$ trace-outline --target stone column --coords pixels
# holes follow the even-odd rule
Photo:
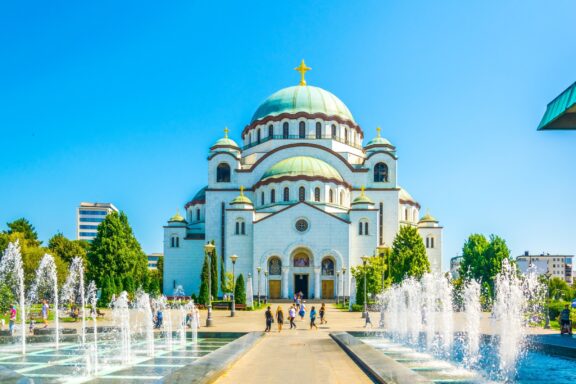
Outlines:
[[[288,284],[289,278],[288,280],[289,274],[289,267],[287,266],[283,266],[282,269],[282,284],[281,282],[282,288],[282,297],[286,299],[290,298],[289,297],[288,290]]]
[[[314,298],[318,300],[321,296],[321,280],[320,275],[321,269],[320,267],[315,267],[314,269],[315,281]]]

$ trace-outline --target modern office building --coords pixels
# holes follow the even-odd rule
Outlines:
[[[118,212],[118,209],[112,203],[96,203],[82,202],[77,209],[77,239],[80,240],[92,241],[96,235],[98,226],[110,212]]]
[[[151,253],[147,255],[148,263],[148,268],[149,270],[153,270],[157,269],[157,266],[159,259],[163,257],[163,253]]]
[[[524,273],[526,273],[530,265],[535,266],[537,274],[542,275],[548,273],[550,277],[557,277],[566,281],[567,283],[572,284],[573,278],[573,269],[572,265],[573,255],[552,255],[543,253],[539,255],[530,255],[527,250],[524,255],[516,257],[516,259],[519,269]]]

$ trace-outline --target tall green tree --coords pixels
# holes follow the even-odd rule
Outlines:
[[[393,283],[400,283],[405,277],[410,276],[418,278],[422,276],[425,272],[430,272],[430,264],[426,254],[424,243],[416,228],[411,226],[402,226],[399,231],[394,240],[392,250],[390,257],[390,276]]]
[[[211,290],[212,296],[215,300],[218,296],[219,287],[218,272],[218,265],[217,261],[218,259],[216,249],[216,247],[214,247],[212,252],[210,256],[211,256],[210,262],[211,264]],[[215,245],[213,240],[211,245]]]
[[[383,288],[383,277],[388,277],[384,274],[386,270],[385,259],[380,255],[369,257],[365,267],[363,264],[358,266],[353,267],[351,272],[355,279],[356,283],[356,303],[362,305],[364,302],[364,276],[366,276],[366,285],[367,295],[371,297],[381,292]],[[387,281],[384,282],[386,285]]]
[[[561,300],[571,300],[573,295],[571,287],[567,284],[565,280],[557,277],[554,277],[547,281],[548,291],[550,299],[556,301]]]
[[[484,273],[484,258],[489,245],[489,242],[483,234],[471,234],[464,244],[462,251],[462,262],[461,260],[459,275],[465,279],[471,279],[482,280]]]
[[[61,233],[58,233],[49,239],[48,246],[52,255],[58,255],[64,261],[69,264],[71,263],[74,257],[81,257],[86,263],[87,253],[90,246],[89,242],[82,240],[71,240],[67,238]]]
[[[200,289],[198,297],[198,302],[201,304],[208,304],[210,296],[208,285],[209,273],[210,275],[209,266],[209,255],[205,255],[202,269],[200,279],[201,283],[200,284]]]
[[[39,247],[42,242],[38,240],[38,235],[34,227],[26,218],[20,218],[7,224],[9,229],[3,233],[10,234],[18,233],[22,234],[22,237],[27,240],[30,246]]]
[[[145,280],[147,276],[147,258],[140,245],[134,235],[125,213],[112,212],[106,216],[102,223],[98,227],[98,232],[94,239],[87,255],[88,263],[88,273],[91,279],[95,281],[99,287],[105,275],[112,276],[116,278],[124,277],[130,275],[135,285],[140,286]],[[117,288],[121,281],[116,281]]]
[[[161,293],[163,292],[163,288],[164,268],[164,257],[162,256],[158,258],[157,267],[158,277],[156,277],[160,280],[158,281],[160,292]]]
[[[236,280],[236,282],[234,296],[235,303],[240,304],[246,304],[246,290],[244,278],[242,274],[239,274]]]

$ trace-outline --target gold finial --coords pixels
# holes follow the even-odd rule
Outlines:
[[[311,70],[311,68],[306,66],[304,60],[302,60],[300,65],[293,69],[301,73],[301,80],[299,84],[299,85],[304,86],[307,84],[305,78],[305,73],[310,70]]]
[[[377,132],[377,137],[381,137],[381,128],[379,127],[376,128]]]
[[[225,138],[228,138],[228,134],[229,130],[226,126],[224,129]]]
[[[243,196],[244,196],[243,192],[244,190],[244,186],[240,186],[240,195]]]
[[[366,194],[363,192],[365,191],[365,187],[363,184],[361,187],[361,195],[362,197]]]

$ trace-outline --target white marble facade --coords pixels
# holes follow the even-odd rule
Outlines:
[[[295,292],[302,291],[307,298],[334,298],[338,289],[340,294],[350,292],[350,268],[361,263],[361,256],[373,254],[378,245],[391,245],[400,226],[409,225],[417,227],[425,243],[432,270],[440,273],[442,254],[442,229],[431,215],[420,216],[420,204],[398,185],[396,148],[378,132],[376,137],[363,146],[364,133],[347,108],[335,95],[316,87],[300,85],[281,89],[264,101],[242,132],[242,147],[230,139],[227,133],[211,147],[208,157],[207,186],[198,192],[185,206],[185,217],[175,214],[164,227],[164,293],[171,294],[176,286],[182,286],[186,294],[198,293],[205,241],[214,240],[219,259],[224,259],[226,271],[232,271],[230,256],[234,254],[238,256],[234,272],[254,276],[254,293],[258,291],[258,275],[260,275],[260,292],[271,297],[291,298]]]

